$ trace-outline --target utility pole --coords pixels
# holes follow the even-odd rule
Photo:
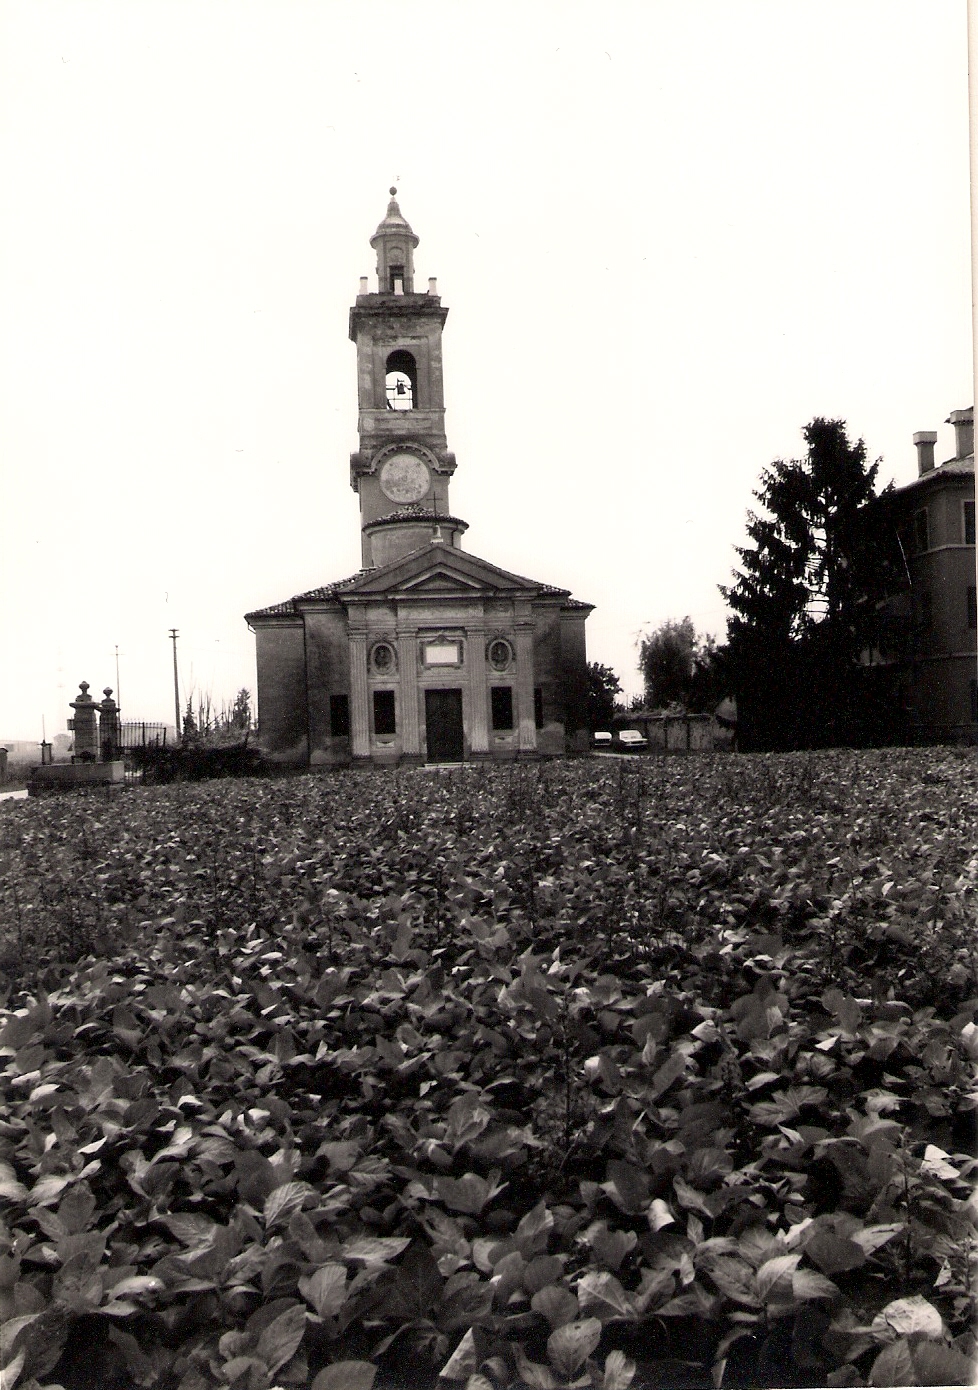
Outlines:
[[[178,633],[177,629],[173,628],[168,631],[173,644],[173,666],[176,736],[179,741],[181,737],[181,726],[177,655],[177,641]]]

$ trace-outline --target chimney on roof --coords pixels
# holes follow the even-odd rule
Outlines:
[[[955,459],[967,458],[974,453],[974,407],[952,411],[947,422],[953,424],[955,431]]]
[[[937,431],[922,431],[914,433],[913,442],[917,449],[918,459],[918,475],[922,476],[935,468],[935,447],[937,440]]]

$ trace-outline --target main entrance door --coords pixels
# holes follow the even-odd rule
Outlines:
[[[426,689],[425,696],[427,762],[462,762],[464,754],[462,703],[462,689]]]

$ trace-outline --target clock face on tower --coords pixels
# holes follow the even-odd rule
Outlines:
[[[381,489],[393,503],[415,503],[426,495],[430,486],[430,474],[424,462],[414,454],[405,452],[392,455],[382,465],[379,477]]]

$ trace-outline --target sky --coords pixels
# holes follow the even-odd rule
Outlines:
[[[390,184],[416,234],[417,283],[433,275],[449,312],[444,341],[448,444],[458,459],[450,507],[468,522],[467,551],[592,602],[587,651],[638,692],[637,635],[688,614],[702,634],[725,634],[723,597],[762,467],[803,453],[802,427],[815,416],[842,419],[898,485],[916,476],[913,432],[937,428],[939,460],[954,453],[949,411],[973,404],[966,2],[957,0],[499,0],[491,8],[427,0],[4,0],[0,7],[0,553],[0,737],[30,739],[62,732],[80,681],[117,688],[125,719],[173,721],[172,628],[177,629],[181,694],[230,704],[241,686],[255,692],[254,640],[242,615],[360,568],[359,512],[348,468],[357,440],[355,349],[347,336],[348,309],[375,262],[368,240],[385,212]]]

